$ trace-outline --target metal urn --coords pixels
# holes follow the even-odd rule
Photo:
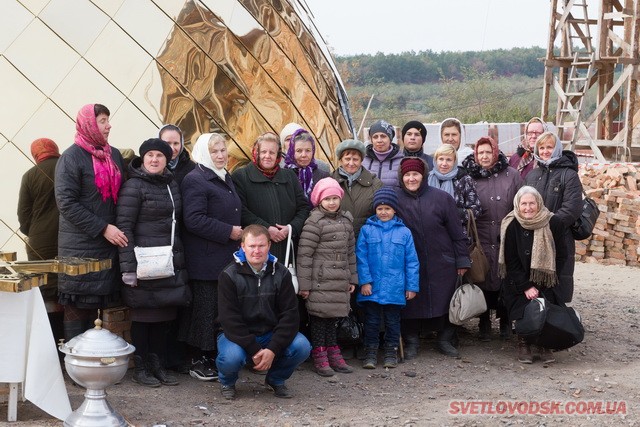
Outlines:
[[[64,426],[76,427],[87,426],[127,426],[125,419],[113,409],[107,401],[105,389],[121,380],[128,370],[129,355],[135,351],[135,347],[129,344],[122,338],[101,327],[102,321],[98,318],[95,322],[95,328],[89,330],[60,345],[59,350],[65,354],[65,365],[67,373],[78,384],[87,389],[85,395],[85,399],[81,406],[69,415],[64,422]]]

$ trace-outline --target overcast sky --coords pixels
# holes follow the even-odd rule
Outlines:
[[[551,4],[546,0],[331,0],[305,0],[315,18],[317,27],[336,55],[388,53],[428,50],[439,51],[476,51],[503,48],[540,46],[546,49]]]

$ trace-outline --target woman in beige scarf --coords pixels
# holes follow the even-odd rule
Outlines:
[[[521,319],[524,314],[524,309],[530,300],[543,296],[551,303],[559,303],[553,291],[557,282],[556,267],[557,254],[555,240],[562,237],[562,223],[544,205],[541,195],[534,187],[524,186],[516,194],[514,201],[514,209],[502,220],[499,259],[499,274],[503,279],[503,299],[511,321]],[[520,336],[518,360],[522,363],[532,364],[533,358],[530,345]],[[555,358],[549,349],[538,347],[542,363],[554,362]]]

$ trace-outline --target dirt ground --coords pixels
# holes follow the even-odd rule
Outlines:
[[[638,355],[640,344],[640,269],[579,263],[576,269],[576,289],[573,305],[582,317],[586,332],[584,342],[569,350],[556,353],[557,362],[545,367],[538,361],[531,365],[521,365],[515,358],[515,341],[500,341],[495,323],[492,342],[480,342],[477,338],[477,321],[469,322],[460,331],[460,359],[447,358],[435,351],[433,340],[423,339],[419,358],[401,364],[395,369],[363,370],[359,361],[351,361],[356,368],[353,374],[338,374],[330,378],[323,378],[312,372],[309,362],[302,365],[287,384],[295,394],[293,399],[278,399],[263,387],[264,377],[244,370],[237,385],[238,395],[236,401],[226,401],[220,396],[218,383],[201,382],[184,375],[179,386],[150,389],[131,383],[131,370],[121,384],[108,388],[109,403],[134,426],[164,425],[169,426],[418,426],[556,426],[640,426],[640,364]],[[586,402],[610,402],[610,409],[626,410],[626,415],[494,414],[501,408],[519,401],[533,402],[552,401],[560,403],[559,409],[578,408]],[[18,421],[15,426],[49,426],[62,424],[27,401],[18,406]],[[491,402],[495,405],[493,414],[475,415],[451,415],[450,409],[462,410],[467,401]],[[66,383],[72,406],[77,409],[83,399],[83,389]],[[6,403],[0,407],[0,420],[6,420]]]

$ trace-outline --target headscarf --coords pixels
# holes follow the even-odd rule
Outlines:
[[[175,170],[178,165],[181,155],[184,150],[184,139],[183,134],[181,130],[178,126],[171,124],[167,124],[160,128],[158,135],[158,138],[162,139],[161,135],[163,132],[163,130],[172,130],[177,131],[180,136],[180,142],[181,146],[179,152],[175,158],[170,160],[167,164],[167,168],[172,171]]]
[[[282,155],[281,146],[278,139],[277,135],[271,132],[267,132],[259,137],[254,144],[252,150],[252,161],[256,168],[265,176],[271,180],[279,170],[280,166],[279,165],[282,159]],[[278,150],[274,168],[268,170],[264,169],[260,163],[259,158],[259,147],[262,141],[272,141],[277,144]],[[272,137],[274,139],[266,138],[267,135]]]
[[[435,168],[429,172],[428,179],[428,184],[433,187],[440,189],[446,192],[455,198],[453,181],[456,177],[458,172],[458,167],[454,165],[454,168],[446,174],[443,174]]]
[[[199,136],[192,150],[192,160],[198,164],[211,170],[224,181],[227,173],[226,168],[227,165],[220,169],[217,168],[213,162],[209,148],[209,142],[214,133],[206,133]]]
[[[556,255],[555,244],[549,225],[550,218],[554,215],[545,206],[540,193],[532,187],[524,185],[516,194],[514,198],[514,209],[503,219],[500,230],[499,273],[500,278],[505,278],[507,274],[507,268],[505,258],[505,251],[506,231],[511,222],[516,219],[524,229],[533,231],[533,243],[531,255],[530,275],[529,280],[538,285],[549,288],[554,286],[557,282],[556,265],[555,259]],[[519,209],[520,200],[524,194],[533,194],[540,208],[533,219],[526,219],[521,216]]]
[[[561,157],[563,148],[560,140],[558,136],[551,132],[546,132],[539,136],[534,149],[534,157],[538,163],[548,166],[553,162]],[[544,160],[539,157],[538,145],[541,140],[549,136],[553,136],[555,140],[555,146],[551,156],[548,160]]]
[[[497,143],[493,138],[489,137],[481,137],[476,143],[474,149],[474,158],[475,162],[479,164],[478,157],[478,151],[479,147],[483,145],[490,144],[492,152],[492,163],[490,168],[494,166],[498,162],[499,158],[500,151]]]
[[[318,168],[315,158],[316,147],[314,139],[306,129],[298,129],[292,134],[287,152],[285,158],[285,168],[292,169],[297,172],[298,179],[307,198],[310,199],[311,192],[314,184],[313,179],[313,171]],[[295,161],[295,152],[296,140],[297,137],[304,134],[310,135],[308,139],[302,139],[299,141],[307,141],[311,142],[312,149],[311,160],[310,164],[305,167],[300,167]]]
[[[102,197],[104,203],[110,196],[116,204],[118,194],[122,181],[122,177],[121,172],[111,157],[111,153],[112,149],[99,130],[94,110],[94,104],[87,104],[81,108],[77,115],[76,126],[75,144],[79,146],[92,155],[94,173],[95,177],[95,184]]]
[[[38,165],[41,162],[50,158],[56,158],[60,157],[59,148],[53,140],[46,138],[39,138],[33,141],[30,148],[32,156]]]
[[[520,158],[517,168],[518,171],[521,172],[533,161],[533,151],[529,146],[528,141],[526,144],[524,143],[517,147],[517,153]],[[537,117],[532,117],[527,123],[524,128],[525,131],[524,140],[526,142],[528,128],[531,123],[539,123],[543,126],[543,131],[547,131],[547,126],[543,120]]]

